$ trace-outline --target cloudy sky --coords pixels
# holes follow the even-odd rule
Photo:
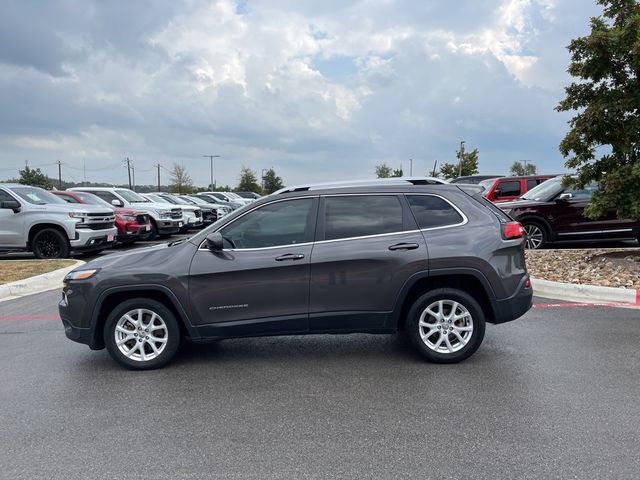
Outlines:
[[[414,175],[427,173],[435,162],[451,162],[462,139],[468,148],[480,149],[480,173],[506,173],[513,160],[531,160],[544,172],[565,171],[557,146],[566,130],[567,116],[553,111],[569,79],[565,72],[569,59],[565,48],[572,37],[587,34],[589,17],[600,13],[593,0],[366,0],[282,0],[54,1],[2,0],[0,22],[0,179],[14,176],[25,161],[57,177],[56,160],[63,161],[63,178],[82,182],[85,167],[87,180],[125,183],[128,175],[122,159],[130,156],[136,168],[136,183],[155,183],[154,163],[162,163],[164,178],[174,162],[183,162],[198,186],[209,183],[209,162],[203,154],[217,154],[215,177],[218,183],[236,185],[241,164],[259,171],[272,165],[288,184],[373,176],[375,165],[384,161],[407,172],[412,157]]]

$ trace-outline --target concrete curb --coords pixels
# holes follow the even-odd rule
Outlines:
[[[534,295],[548,298],[587,303],[617,303],[628,304],[631,306],[640,306],[640,290],[578,284],[571,284],[532,278],[532,283]]]
[[[18,281],[0,285],[0,302],[17,298],[58,288],[62,288],[62,281],[65,275],[74,269],[86,263],[78,259],[75,264],[70,266]]]

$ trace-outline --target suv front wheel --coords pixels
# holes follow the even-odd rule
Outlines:
[[[163,304],[155,300],[144,298],[134,298],[120,304],[109,314],[104,327],[104,341],[107,349],[112,358],[127,368],[141,370],[160,368],[170,361],[176,353],[179,347],[181,338],[179,324],[174,314]]]
[[[457,363],[471,356],[478,348],[483,340],[485,328],[485,321],[483,312],[479,304],[465,291],[449,288],[443,288],[430,291],[419,297],[412,306],[408,315],[406,326],[410,339],[420,354],[426,359],[435,363]]]

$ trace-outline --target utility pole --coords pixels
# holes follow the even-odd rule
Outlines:
[[[262,169],[261,174],[261,186],[263,194],[264,194],[265,186],[265,172],[269,169]]]
[[[210,171],[211,189],[215,191],[214,174],[213,176],[214,170],[214,158],[220,158],[220,155],[201,155],[206,158],[210,158]]]
[[[160,178],[160,169],[161,167],[159,163],[156,165],[157,169],[157,180],[158,192],[162,191],[161,190],[161,186],[160,188],[161,183]]]
[[[59,160],[57,161],[58,167],[58,177],[59,189],[62,190],[62,186],[61,169],[61,161]]]
[[[459,177],[461,176],[462,168],[462,163],[464,156],[464,147],[465,141],[461,141],[460,144],[460,149],[459,156],[460,154],[459,163]]]
[[[131,170],[130,161],[129,157],[126,158],[128,174],[128,179],[129,189],[132,189]]]
[[[436,172],[437,160],[435,160],[434,163],[434,165],[432,173],[432,177],[435,177],[436,176]]]
[[[135,191],[135,168],[132,164],[131,166],[132,178],[133,191]]]
[[[87,183],[86,178],[86,160],[83,160],[83,176],[84,182],[83,180],[83,185]]]
[[[413,176],[413,172],[412,174],[413,168],[413,159],[410,158],[409,160],[410,162],[410,176]]]

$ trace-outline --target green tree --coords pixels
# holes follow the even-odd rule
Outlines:
[[[528,162],[525,164],[519,161],[515,161],[510,168],[511,174],[518,176],[529,175],[533,175],[537,174],[537,166],[532,163]]]
[[[263,179],[263,183],[264,187],[263,190],[263,194],[269,194],[274,192],[284,187],[283,182],[281,177],[277,176],[275,171],[273,167],[265,171]]]
[[[187,172],[186,167],[182,164],[174,163],[173,168],[170,175],[170,184],[168,188],[169,192],[186,193],[191,193],[193,190],[193,182],[190,176]]]
[[[240,173],[240,180],[238,185],[236,191],[258,192],[262,190],[257,182],[257,178],[255,172],[248,167],[242,166]]]
[[[376,178],[382,178],[401,177],[403,176],[403,172],[402,168],[394,169],[386,164],[386,162],[384,162],[376,166]]]
[[[479,172],[478,163],[479,152],[477,148],[470,152],[461,152],[460,150],[456,151],[456,156],[459,162],[454,164],[445,163],[440,167],[439,176],[449,179],[456,178],[459,176],[465,176],[477,174]]]
[[[20,184],[35,186],[40,187],[45,189],[49,189],[53,188],[53,183],[45,174],[41,172],[40,168],[32,169],[26,165],[25,168],[19,171],[20,176],[19,181]]]
[[[602,217],[609,208],[617,208],[618,217],[640,220],[640,109],[640,3],[636,0],[597,0],[604,10],[602,16],[591,18],[591,30],[590,35],[573,39],[568,47],[572,60],[567,71],[577,80],[565,88],[566,97],[556,106],[559,112],[578,111],[569,122],[570,129],[560,144],[560,151],[566,159],[565,166],[577,171],[576,179],[567,178],[565,182],[581,187],[592,181],[599,181],[599,189],[594,193],[591,204],[585,209],[585,216],[592,218]]]

